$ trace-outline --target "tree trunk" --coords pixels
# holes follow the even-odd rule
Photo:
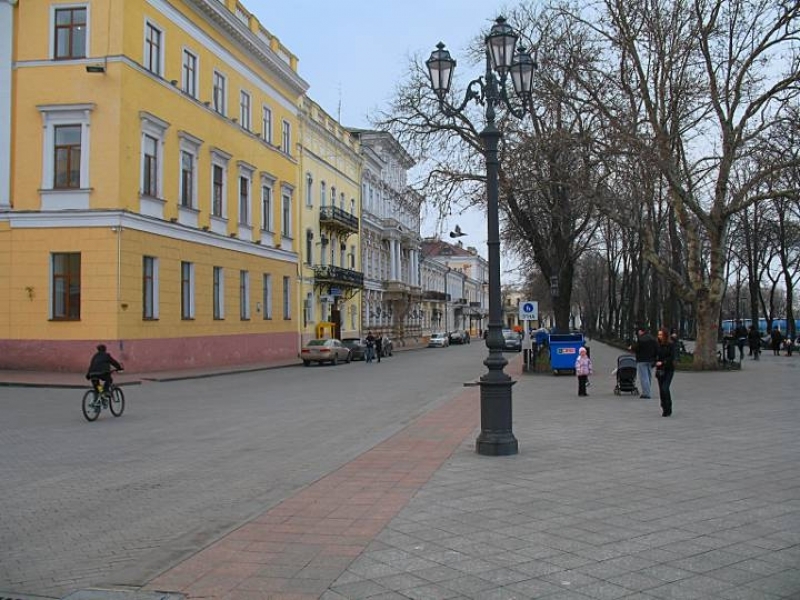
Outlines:
[[[711,302],[705,297],[700,297],[696,304],[696,325],[697,331],[693,365],[696,370],[712,370],[718,368],[718,362],[717,351],[719,304]]]

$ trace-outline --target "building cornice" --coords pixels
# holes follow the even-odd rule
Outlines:
[[[125,211],[89,210],[47,211],[15,211],[0,212],[0,223],[8,223],[12,229],[96,228],[121,228],[165,237],[176,240],[204,245],[212,245],[216,248],[243,253],[261,258],[296,264],[298,259],[297,253],[262,245],[258,243],[228,237],[208,231],[203,231],[183,225]]]
[[[220,28],[222,32],[255,58],[269,72],[276,76],[283,82],[299,97],[309,89],[309,84],[304,80],[282,59],[248,28],[223,4],[216,0],[187,0],[187,4],[203,15]],[[149,0],[153,2],[161,2],[161,0]]]

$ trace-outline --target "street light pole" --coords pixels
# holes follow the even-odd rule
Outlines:
[[[498,17],[490,32],[485,39],[485,75],[468,83],[463,103],[457,108],[446,101],[456,63],[441,41],[426,62],[433,90],[437,96],[441,111],[449,117],[460,116],[465,118],[462,111],[471,100],[485,107],[485,126],[480,134],[484,147],[487,182],[487,233],[489,284],[489,320],[486,344],[490,353],[483,363],[489,371],[480,378],[481,414],[481,432],[476,440],[476,450],[479,454],[496,456],[518,454],[518,442],[512,431],[512,387],[515,382],[503,371],[508,362],[503,355],[502,312],[500,265],[498,147],[502,134],[495,125],[495,109],[502,104],[514,116],[521,119],[531,107],[534,61],[524,48],[516,49],[517,36],[502,17]],[[522,107],[513,107],[507,92],[506,83],[509,73]]]

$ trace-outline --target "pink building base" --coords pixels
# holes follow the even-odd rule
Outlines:
[[[292,331],[287,333],[213,336],[159,339],[68,341],[46,340],[0,340],[0,369],[66,372],[84,373],[97,344],[104,343],[112,355],[125,365],[126,371],[139,373],[146,372],[225,367],[229,366],[282,364],[298,358],[298,335]]]

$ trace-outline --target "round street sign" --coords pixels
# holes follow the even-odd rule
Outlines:
[[[525,301],[520,303],[519,308],[519,320],[538,320],[538,301]]]

